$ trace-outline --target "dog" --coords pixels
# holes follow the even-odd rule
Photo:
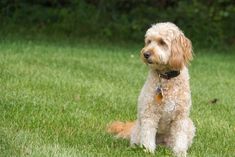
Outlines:
[[[129,139],[132,146],[138,145],[145,148],[145,150],[151,153],[154,153],[157,145],[162,144],[172,149],[175,156],[180,157],[186,157],[188,148],[191,146],[195,133],[195,127],[192,121],[189,117],[191,104],[191,95],[189,81],[188,65],[193,58],[193,51],[191,42],[175,24],[168,22],[154,24],[147,31],[145,37],[145,45],[141,52],[141,57],[144,63],[146,63],[149,68],[149,72],[145,83],[138,98],[138,107],[137,120],[133,122],[122,122],[118,121],[114,122],[108,126],[108,132],[114,134],[118,137]]]

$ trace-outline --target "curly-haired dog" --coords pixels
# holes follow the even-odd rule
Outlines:
[[[171,148],[176,156],[186,156],[187,150],[192,143],[193,138],[195,134],[195,128],[189,116],[191,103],[191,96],[189,82],[189,77],[187,65],[192,58],[192,48],[190,40],[186,38],[184,34],[175,24],[168,22],[164,23],[157,23],[147,30],[145,37],[145,46],[141,52],[141,58],[148,66],[150,68],[147,79],[142,89],[138,99],[138,109],[137,120],[134,122],[122,123],[124,122],[114,122],[108,127],[108,131],[115,134],[119,137],[126,138],[130,138],[131,145],[139,145],[144,147],[148,151],[152,153],[154,152],[157,144],[163,144]]]

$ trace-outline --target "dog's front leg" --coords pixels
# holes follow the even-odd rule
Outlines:
[[[193,123],[190,118],[185,118],[177,120],[173,122],[172,123],[171,132],[172,144],[172,148],[174,152],[175,156],[180,157],[186,157],[187,153],[187,150],[190,145],[191,145],[193,137],[194,137],[195,133],[195,128],[193,124]]]
[[[150,112],[152,111],[156,111],[156,109],[151,109],[150,111],[146,111],[142,118],[141,119],[140,139],[140,145],[144,147],[146,150],[147,151],[151,153],[155,153],[154,152],[156,148],[156,136],[158,125],[158,121],[159,123],[160,116],[154,112]]]
[[[138,120],[137,119],[136,124],[133,129],[131,133],[131,135],[130,142],[131,146],[139,145],[140,143],[140,129],[141,129],[140,125],[140,121]]]

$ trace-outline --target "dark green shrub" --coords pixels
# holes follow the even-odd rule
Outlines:
[[[3,0],[0,3],[0,14],[2,30],[6,30],[10,32],[13,30],[31,33],[60,34],[64,34],[71,37],[75,37],[79,38],[84,36],[92,38],[95,37],[100,37],[110,39],[120,39],[138,41],[142,40],[146,29],[156,22],[165,21],[170,21],[176,23],[185,33],[189,38],[193,40],[194,45],[212,47],[226,43],[231,44],[235,44],[235,2],[232,0],[221,0],[215,1],[209,0],[205,1],[201,0],[183,0],[179,1],[175,0],[41,0],[35,0],[31,1],[23,0],[19,1]]]

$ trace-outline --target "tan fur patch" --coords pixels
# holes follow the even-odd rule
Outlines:
[[[128,139],[130,138],[131,131],[135,124],[135,122],[124,122],[116,121],[112,123],[113,124],[108,125],[107,130],[107,132],[114,134],[116,134],[116,136],[121,138]]]

